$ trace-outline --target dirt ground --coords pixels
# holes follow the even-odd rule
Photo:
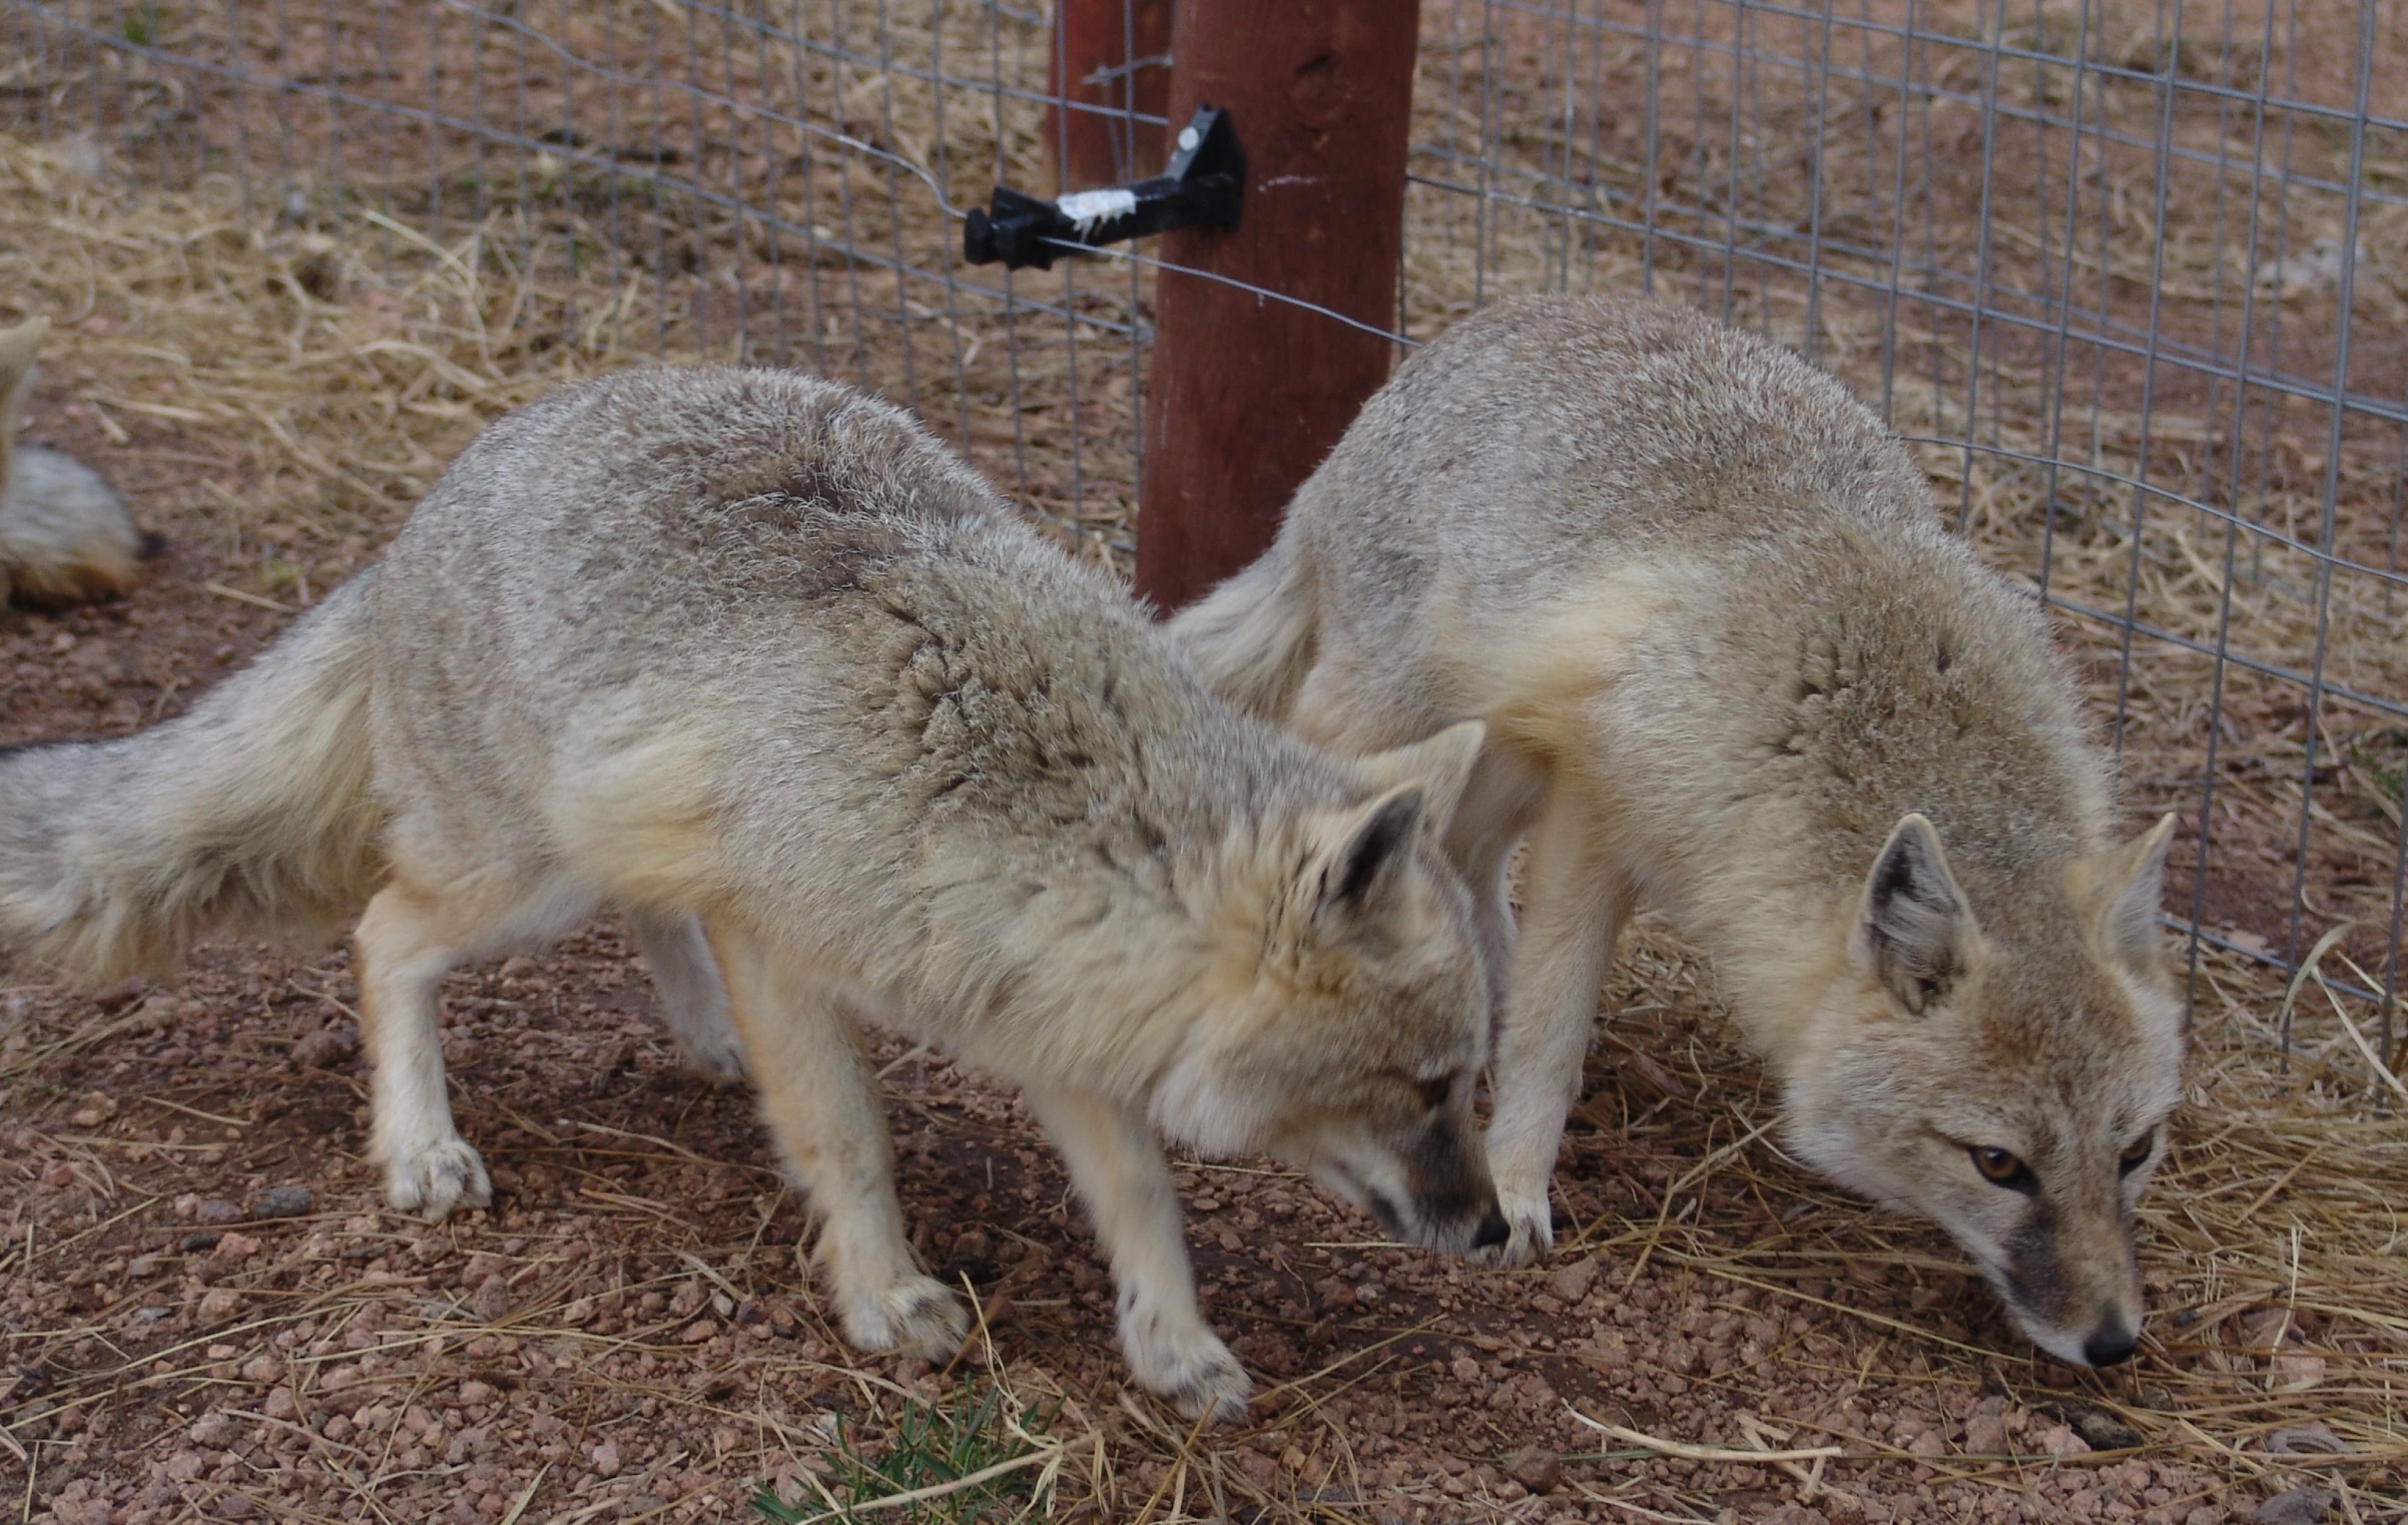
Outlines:
[[[1054,1517],[1384,1520],[2227,1520],[2296,1485],[2345,1492],[2353,1520],[2389,1516],[2403,1500],[2391,1384],[2402,1353],[2398,1272],[2294,1209],[2294,1192],[2345,1193],[2314,1161],[2330,1139],[2388,1167],[2360,1211],[2381,1216],[2401,1172],[2398,1125],[2319,1104],[2313,1065],[2284,1078],[2246,1041],[2252,994],[2202,1034],[2201,1084],[2152,1199],[2143,1256],[2155,1313],[2139,1360],[2102,1376],[2040,1358],[1939,1237],[1831,1196],[1758,1137],[1768,1098],[1732,1052],[1702,973],[1658,935],[1637,939],[1559,1177],[1570,1245],[1544,1268],[1486,1273],[1378,1245],[1368,1224],[1258,1161],[1180,1169],[1206,1307],[1264,1388],[1244,1426],[1196,1434],[1125,1386],[1111,1340],[1111,1292],[1057,1163],[1014,1100],[923,1055],[882,1049],[907,1213],[926,1261],[977,1287],[986,1325],[974,1355],[947,1372],[846,1351],[797,1262],[803,1215],[778,1178],[747,1099],[677,1072],[643,972],[616,925],[599,924],[547,955],[457,974],[445,989],[446,1048],[463,1129],[494,1167],[495,1208],[436,1226],[384,1211],[360,1153],[366,1112],[346,959],[210,947],[173,983],[74,996],[15,970],[5,996],[0,1334],[14,1383],[0,1400],[0,1467],[27,1521],[114,1525],[187,1518],[513,1521],[744,1519],[757,1488],[809,1504],[839,1426],[874,1454],[906,1403],[1001,1387],[1043,1445]],[[98,609],[0,615],[0,740],[118,733],[175,705],[270,638],[282,617],[206,591],[226,572],[175,513],[195,442],[149,424],[107,459],[177,547],[134,598]],[[2264,1241],[2198,1243],[2199,1206],[2239,1198]],[[102,442],[46,395],[34,431],[91,449]],[[1730,1452],[1829,1448],[1830,1457],[1765,1465]],[[1614,1440],[1577,1422],[1566,1405],[1651,1440]]]
[[[985,1321],[967,1356],[941,1372],[845,1349],[796,1255],[806,1226],[744,1098],[679,1073],[622,930],[598,923],[548,954],[458,973],[443,994],[455,1108],[497,1181],[494,1210],[435,1226],[384,1211],[363,1160],[365,1093],[346,958],[212,945],[169,982],[78,994],[0,962],[0,1501],[26,1525],[214,1519],[551,1522],[750,1519],[757,1492],[797,1516],[876,1496],[853,1459],[916,1455],[929,1411],[978,1430],[961,1455],[1003,1468],[996,1488],[856,1513],[871,1521],[1043,1517],[1112,1521],[2143,1520],[2375,1520],[2408,1514],[2408,1452],[2394,1395],[2408,1351],[2408,1274],[2397,1253],[2408,1135],[2350,1036],[2367,1013],[2210,952],[2197,985],[2192,1093],[2141,1219],[2151,1320],[2136,1362],[2096,1375],[2039,1356],[1941,1236],[1835,1195],[1781,1157],[1760,1072],[1739,1055],[1705,969],[1657,925],[1628,938],[1557,1179],[1564,1244],[1545,1267],[1490,1273],[1378,1245],[1371,1225],[1261,1161],[1179,1167],[1206,1311],[1259,1379],[1246,1424],[1198,1433],[1123,1384],[1106,1277],[1053,1155],[1013,1099],[922,1054],[881,1049],[907,1213],[928,1263],[976,1289]],[[123,735],[176,713],[361,564],[479,421],[566,376],[627,361],[614,335],[668,319],[602,292],[515,287],[473,237],[367,280],[309,227],[244,221],[224,195],[149,196],[0,134],[0,322],[39,309],[62,320],[27,430],[101,465],[170,548],[130,598],[69,612],[0,610],[0,742]],[[1127,452],[1129,379],[1108,352],[1066,381],[965,326],[959,430],[977,461],[1090,555],[1125,554],[1125,506],[1096,502]],[[2290,886],[2281,763],[2298,746],[2272,701],[2227,710],[2270,779],[2217,845],[2225,865],[2264,847],[2263,875],[2209,882],[2206,920],[2279,947],[2283,927],[2257,920]],[[2141,801],[2184,798],[2206,717],[2154,669],[2167,697],[2136,691],[2127,764]],[[2334,923],[2385,902],[2383,795],[2331,795],[2364,883],[2316,872]],[[2097,646],[2084,653],[2095,696],[2115,692]],[[2078,548],[2107,565],[2123,553],[2105,529]]]
[[[0,1337],[14,1381],[0,1400],[0,1473],[24,1520],[97,1525],[189,1518],[546,1520],[743,1518],[757,1488],[808,1506],[849,1442],[876,1456],[911,1404],[1000,1389],[1037,1445],[1018,1506],[1109,1520],[2140,1519],[2208,1525],[2296,1487],[2326,1488],[2356,1520],[2398,1512],[2403,1495],[2392,1389],[2408,1318],[2389,1228],[2408,1165],[2398,1122],[2368,1111],[2363,1083],[2308,1053],[2284,1075],[2266,1041],[2278,992],[2211,961],[2202,999],[2197,1088],[2147,1210],[2142,1254],[2155,1311],[2140,1360],[2102,1376],[2040,1358],[1938,1236],[1835,1197],[1778,1155],[1758,1074],[1735,1056],[1704,973],[1645,927],[1626,954],[1559,1181],[1568,1246],[1544,1268],[1486,1273],[1375,1244],[1370,1225],[1260,1162],[1181,1168],[1207,1309],[1263,1385],[1246,1425],[1197,1435],[1122,1386],[1107,1281],[1050,1154],[1013,1100],[922,1055],[882,1050],[907,1209],[927,1261],[979,1289],[986,1329],[972,1356],[946,1372],[850,1353],[833,1334],[795,1255],[805,1226],[743,1098],[678,1073],[620,929],[598,924],[547,955],[461,973],[445,988],[446,1048],[463,1129],[495,1169],[495,1209],[436,1226],[385,1212],[361,1158],[364,1093],[345,958],[209,947],[172,983],[74,995],[15,967],[0,998]],[[353,531],[301,534],[269,514],[230,534],[223,505],[274,440],[190,421],[196,401],[103,303],[75,329],[32,407],[28,432],[103,462],[171,549],[131,598],[94,608],[0,613],[0,741],[120,735],[172,713],[259,647],[372,546],[394,508],[365,503]],[[1835,1449],[1777,1464],[1731,1452]],[[1607,1437],[1568,1408],[1643,1438]]]

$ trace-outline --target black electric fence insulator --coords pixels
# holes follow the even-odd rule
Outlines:
[[[1245,160],[1224,109],[1202,106],[1180,134],[1163,175],[1127,186],[1072,193],[1050,202],[996,186],[988,208],[969,211],[963,231],[963,257],[971,264],[1002,263],[1008,268],[1047,268],[1062,254],[1190,227],[1234,228],[1239,220]]]

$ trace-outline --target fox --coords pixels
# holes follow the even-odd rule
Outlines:
[[[1161,1134],[1208,1156],[1261,1152],[1289,1162],[1408,1242],[1460,1255],[1506,1236],[1471,1107],[1495,1018],[1471,889],[1441,844],[1485,739],[1477,722],[1368,758],[1341,758],[1226,704],[1108,572],[1074,561],[904,412],[836,383],[781,369],[663,366],[574,383],[486,426],[413,510],[383,554],[181,718],[118,742],[40,746],[0,759],[0,940],[86,981],[160,967],[207,930],[311,938],[351,921],[363,1045],[372,1067],[370,1150],[392,1207],[436,1217],[491,1201],[487,1170],[453,1124],[437,1027],[437,985],[462,961],[544,943],[608,905],[637,916],[685,979],[712,983],[735,1037],[766,1123],[819,1224],[814,1257],[851,1343],[944,1360],[969,1327],[962,1299],[915,1262],[894,1186],[894,1151],[862,1045],[865,1027],[886,1028],[1016,1086],[1065,1159],[1116,1277],[1118,1336],[1134,1379],[1193,1419],[1241,1414],[1250,1379],[1200,1313]]]
[[[1488,738],[1445,840],[1479,897],[1482,947],[1505,981],[1485,1143],[1510,1231],[1488,1261],[1523,1265],[1552,1248],[1549,1183],[1618,931],[1641,903],[1657,908],[1707,955],[1742,1036],[1779,1084],[1783,1135],[1795,1156],[1851,1191],[1934,1222],[1955,1238],[2035,1343],[2073,1364],[2106,1367],[2133,1353],[2142,1317],[2133,1218],[2181,1094],[2184,1019],[2155,922],[2172,816],[2117,842],[2112,777],[2036,600],[1983,567],[1938,518],[1926,478],[1881,421],[1838,382],[1777,345],[1668,302],[1550,294],[1503,300],[1457,323],[1401,365],[1293,498],[1270,550],[1169,623],[1214,686],[1237,704],[1340,752],[1374,752],[1480,720]],[[1522,848],[1519,921],[1508,899],[1509,861]]]
[[[97,473],[65,453],[17,439],[24,399],[30,388],[37,354],[50,326],[47,317],[34,316],[0,331],[0,605],[13,600],[35,606],[57,606],[123,592],[136,581],[142,564],[163,553],[164,541],[137,528],[122,498]]]

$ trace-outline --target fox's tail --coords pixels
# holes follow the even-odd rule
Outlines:
[[[98,983],[167,964],[196,936],[214,928],[293,938],[322,938],[363,903],[381,873],[380,814],[368,791],[369,615],[376,573],[371,569],[334,592],[258,660],[173,722],[119,742],[36,745],[0,756],[0,941],[55,964],[70,977]]]
[[[1285,534],[1262,557],[1169,622],[1171,634],[1197,664],[1211,687],[1231,703],[1266,720],[1284,724],[1317,653],[1319,616],[1313,574],[1300,552]]]

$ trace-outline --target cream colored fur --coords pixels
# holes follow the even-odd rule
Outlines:
[[[1345,752],[1392,747],[1473,718],[1492,738],[1448,844],[1477,888],[1487,945],[1512,971],[1497,1048],[1490,1158],[1513,1232],[1504,1259],[1536,1256],[1552,1239],[1547,1187],[1616,932],[1636,904],[1661,905],[1708,950],[1744,1033],[1782,1083],[1792,1147],[1845,1185],[1939,1221],[1968,1250],[2036,1340],[2071,1360],[2120,1360],[2140,1324],[2130,1216],[2178,1094],[2182,1040],[2153,924],[2167,827],[2111,847],[2108,776],[2032,599],[1984,571],[1936,519],[1922,474],[1868,412],[1836,384],[1775,347],[1674,306],[1541,296],[1505,302],[1465,320],[1402,367],[1296,497],[1274,549],[1172,625],[1222,692]],[[1526,836],[1525,913],[1515,928],[1505,895],[1505,857]],[[2003,1185],[1979,1171],[1978,1150],[2003,1149],[2024,1171]]]
[[[817,1252],[840,1324],[859,1345],[948,1356],[966,1327],[960,1298],[916,1266],[893,1188],[893,1156],[859,1026],[887,1025],[1020,1086],[1064,1152],[1120,1284],[1120,1337],[1136,1378],[1192,1415],[1240,1412],[1249,1380],[1199,1310],[1158,1131],[1206,1152],[1267,1151],[1291,1161],[1410,1241],[1460,1253],[1506,1236],[1471,1113],[1494,1013],[1471,893],[1443,846],[1485,742],[1474,723],[1358,762],[1339,760],[1221,702],[1117,585],[1055,551],[904,415],[838,386],[782,372],[699,369],[629,372],[564,390],[487,428],[414,512],[385,557],[185,718],[122,743],[40,748],[0,761],[0,936],[93,979],[160,961],[207,927],[308,930],[355,911],[362,1028],[373,1069],[372,1149],[392,1205],[437,1216],[490,1199],[488,1173],[449,1112],[435,1007],[442,978],[462,961],[553,937],[606,904],[627,913],[686,1045],[721,1077],[750,1072],[770,1128],[824,1224]]]

